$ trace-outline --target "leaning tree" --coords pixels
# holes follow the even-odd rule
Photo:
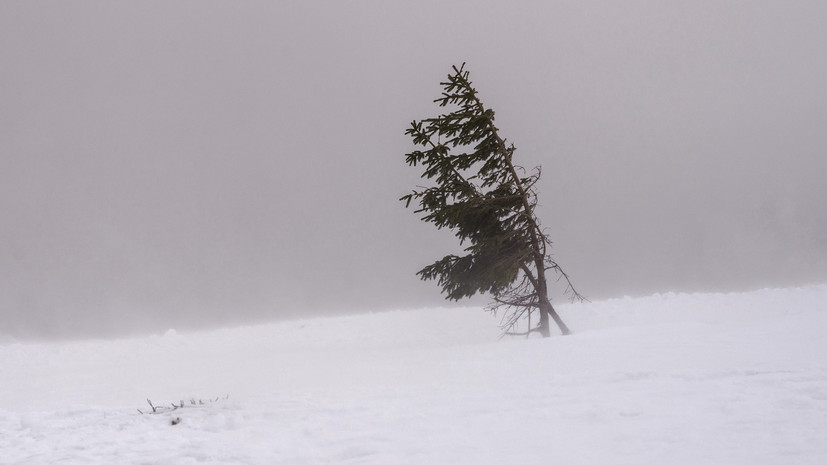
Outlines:
[[[422,166],[422,178],[434,181],[432,187],[419,187],[401,198],[408,208],[414,200],[419,204],[416,213],[424,213],[422,220],[454,231],[461,244],[468,244],[462,255],[448,255],[416,273],[424,280],[436,279],[449,300],[456,300],[487,292],[493,299],[486,309],[503,312],[502,326],[505,334],[528,334],[538,331],[544,338],[550,335],[549,318],[553,319],[563,334],[571,333],[552,305],[549,296],[549,277],[563,282],[566,293],[575,299],[582,299],[563,270],[550,256],[551,240],[536,216],[537,196],[536,186],[541,174],[539,165],[530,173],[513,161],[515,147],[503,138],[494,124],[494,111],[484,107],[463,66],[454,67],[446,82],[442,82],[443,94],[433,102],[454,111],[435,117],[413,122],[406,131],[418,149],[404,155],[409,166]],[[518,322],[527,321],[526,332],[516,331]]]

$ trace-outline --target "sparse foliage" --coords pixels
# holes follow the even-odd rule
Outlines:
[[[564,335],[570,332],[551,304],[548,291],[547,272],[556,273],[573,299],[582,299],[561,268],[550,256],[551,241],[535,215],[537,201],[536,184],[540,178],[540,166],[529,172],[513,162],[514,146],[501,137],[494,123],[494,110],[485,108],[471,82],[464,63],[442,82],[443,94],[435,102],[441,107],[452,107],[453,112],[415,122],[406,131],[418,149],[405,155],[407,165],[423,167],[422,178],[434,181],[436,186],[419,187],[401,198],[408,208],[415,201],[424,221],[432,223],[439,229],[450,228],[463,244],[468,243],[464,255],[448,255],[416,273],[424,280],[436,279],[447,299],[457,300],[480,293],[489,293],[494,300],[487,308],[492,311],[503,311],[502,324],[505,334],[514,334],[519,322],[526,319],[528,328],[524,335],[537,331],[545,337],[550,335],[548,319],[552,317]],[[536,327],[531,327],[532,315],[539,314]]]

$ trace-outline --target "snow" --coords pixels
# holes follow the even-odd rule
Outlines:
[[[701,464],[827,464],[827,315],[827,285],[729,294],[668,294],[559,306],[574,335],[547,339],[498,339],[497,320],[479,309],[430,309],[315,319],[193,333],[176,328],[154,337],[43,343],[6,343],[0,346],[0,464],[508,464]],[[228,395],[226,400],[150,415],[146,397],[158,405]]]

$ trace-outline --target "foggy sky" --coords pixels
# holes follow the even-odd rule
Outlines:
[[[439,84],[453,65],[465,61],[484,102],[496,111],[500,132],[517,146],[516,161],[527,167],[543,165],[538,215],[555,243],[554,255],[582,293],[593,299],[671,291],[722,291],[827,281],[827,130],[827,8],[824,2],[646,1],[623,2],[459,1],[386,2],[23,1],[0,4],[0,335],[29,336],[111,334],[240,323],[322,314],[442,305],[438,285],[418,281],[415,271],[459,247],[451,234],[423,223],[397,199],[422,181],[402,156],[413,148],[403,132],[411,120],[435,116]]]

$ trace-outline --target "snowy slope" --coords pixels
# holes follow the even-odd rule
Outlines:
[[[319,319],[188,334],[175,333],[125,340],[0,345],[0,463],[5,464],[313,464],[336,463],[409,464],[826,464],[827,456],[827,285],[736,294],[669,294],[566,306],[559,309],[576,334],[548,339],[497,340],[496,320],[479,309],[434,309]],[[192,398],[203,399],[227,394],[229,400],[155,415],[141,415],[147,397],[159,404]]]

